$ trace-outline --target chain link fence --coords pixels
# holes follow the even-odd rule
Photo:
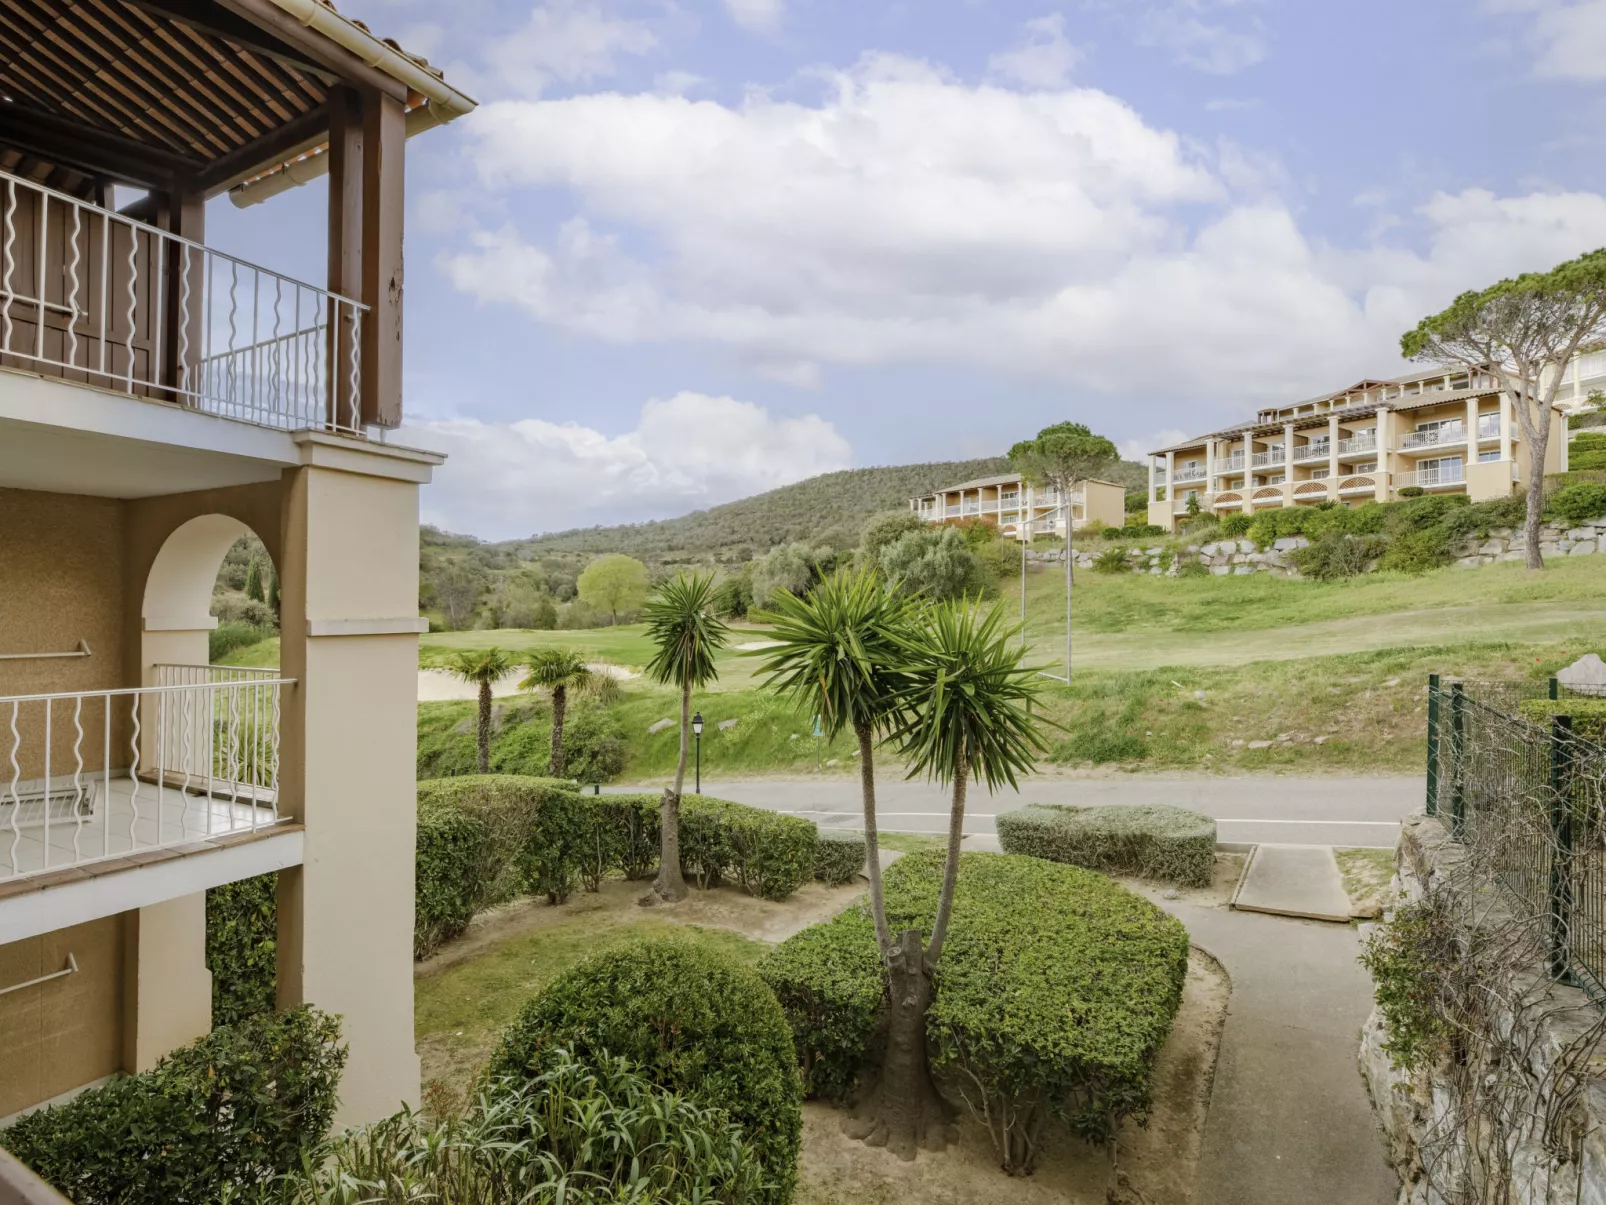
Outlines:
[[[1552,973],[1584,989],[1596,1002],[1606,1002],[1606,747],[1573,731],[1572,718],[1562,713],[1540,719],[1521,715],[1525,699],[1566,700],[1554,681],[1537,685],[1472,683],[1430,675],[1428,695],[1427,813],[1442,819],[1456,840],[1488,852],[1485,868],[1510,897],[1515,913],[1542,927]]]

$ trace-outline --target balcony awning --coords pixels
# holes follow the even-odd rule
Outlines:
[[[327,142],[327,90],[339,83],[382,91],[408,106],[410,132],[448,120],[472,108],[475,102],[452,88],[427,62],[339,14],[327,0],[0,0],[0,166],[87,199],[106,181],[161,191],[181,186],[211,196],[275,169]]]

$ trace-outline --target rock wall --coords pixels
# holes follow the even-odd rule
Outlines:
[[[1255,542],[1246,538],[1183,545],[1159,544],[1128,548],[1127,555],[1132,573],[1176,576],[1181,565],[1196,561],[1215,575],[1244,575],[1261,572],[1298,577],[1298,572],[1289,553],[1310,543],[1304,536],[1278,538],[1269,549],[1261,550]],[[1540,552],[1545,557],[1592,555],[1606,551],[1606,515],[1575,527],[1544,523],[1540,533]],[[1491,530],[1486,537],[1470,536],[1456,558],[1457,565],[1472,567],[1500,561],[1524,560],[1526,545],[1521,529],[1504,528]],[[1028,560],[1058,563],[1065,559],[1064,549],[1028,552]],[[1089,570],[1101,549],[1093,551],[1074,548],[1074,566]]]
[[[1551,1065],[1592,1007],[1575,988],[1557,986],[1550,990],[1557,1006],[1543,1011],[1542,1020],[1511,1020],[1510,1051],[1520,1056],[1505,1070],[1512,1082],[1529,1085],[1532,1095],[1522,1104],[1530,1117],[1575,1109],[1582,1137],[1577,1151],[1558,1158],[1535,1138],[1519,1142],[1512,1152],[1510,1182],[1471,1184],[1464,1150],[1436,1165],[1430,1177],[1423,1165],[1422,1143],[1427,1135],[1445,1130],[1444,1119],[1457,1116],[1453,1084],[1436,1068],[1409,1075],[1394,1068],[1384,1047],[1388,1031],[1376,1008],[1361,1031],[1359,1065],[1387,1141],[1389,1160],[1403,1180],[1397,1205],[1445,1205],[1449,1201],[1500,1201],[1520,1205],[1606,1205],[1606,1080],[1598,1073],[1585,1082],[1579,1100],[1560,1102],[1549,1090]],[[1417,814],[1403,820],[1390,899],[1414,900],[1460,856],[1439,820]]]

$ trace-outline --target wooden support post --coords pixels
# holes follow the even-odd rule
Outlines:
[[[362,323],[361,422],[391,428],[400,426],[402,415],[401,377],[402,363],[404,153],[406,129],[403,104],[388,96],[369,93],[364,99],[363,168],[362,301],[368,308]]]
[[[163,267],[160,366],[155,379],[168,387],[167,398],[186,405],[200,388],[195,378],[203,356],[205,257],[201,252],[177,243],[167,243]],[[182,190],[166,195],[162,223],[169,232],[199,244],[204,242],[205,195],[196,190]],[[188,289],[183,285],[188,274]]]
[[[333,87],[328,94],[330,113],[329,167],[328,291],[354,301],[361,296],[364,138],[362,97],[352,88]],[[351,389],[353,358],[356,354],[357,325],[355,308],[331,300],[325,318],[327,325],[327,393],[326,420],[331,427],[355,428],[359,403]]]

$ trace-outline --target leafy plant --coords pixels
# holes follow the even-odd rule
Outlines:
[[[523,1009],[505,1033],[488,1069],[491,1076],[537,1077],[559,1047],[583,1061],[622,1056],[656,1086],[685,1096],[701,1107],[722,1110],[758,1156],[767,1183],[759,1200],[782,1205],[792,1199],[801,1134],[801,1090],[793,1066],[792,1038],[778,1003],[757,974],[682,938],[642,940],[590,959],[555,980]]]
[[[1112,547],[1101,551],[1094,557],[1092,565],[1094,571],[1103,574],[1118,574],[1130,571],[1131,565],[1126,547]]]
[[[0,1132],[0,1144],[78,1205],[211,1205],[232,1190],[257,1186],[300,1167],[332,1123],[346,1050],[339,1042],[339,1021],[306,1005],[280,1013],[263,1014],[223,1027],[161,1059],[154,1068],[80,1093],[68,1103],[33,1112]]]
[[[621,614],[630,615],[640,610],[648,594],[649,579],[645,565],[633,557],[611,553],[594,559],[578,577],[576,587],[580,600],[609,615],[611,624],[617,624]]]
[[[212,1018],[214,1026],[231,1024],[259,1014],[273,1012],[276,1002],[277,873],[270,873],[224,884],[206,891],[206,965],[212,976]]]
[[[1431,893],[1416,902],[1403,903],[1392,910],[1385,922],[1377,926],[1363,949],[1361,961],[1373,978],[1375,998],[1386,1028],[1384,1047],[1396,1068],[1409,1072],[1428,1066],[1440,1056],[1451,1031],[1448,1020],[1437,1006],[1438,988],[1453,963],[1465,956],[1458,946],[1459,928],[1449,910],[1444,893]]]
[[[1254,516],[1243,512],[1236,512],[1222,517],[1220,524],[1220,533],[1223,538],[1235,539],[1245,536],[1254,522]]]
[[[829,885],[839,885],[850,881],[866,867],[867,847],[865,837],[860,833],[837,829],[819,829],[817,837],[814,878]]]
[[[331,1141],[308,1158],[303,1169],[277,1184],[261,1205],[347,1205],[426,1200],[439,1205],[485,1205],[489,1202],[519,1202],[523,1205],[611,1205],[622,1202],[663,1202],[667,1205],[747,1205],[762,1200],[763,1170],[753,1149],[724,1113],[664,1089],[636,1073],[627,1060],[602,1056],[583,1064],[560,1047],[533,1078],[507,1077],[487,1082],[467,1116],[431,1123],[409,1110]]]
[[[1564,487],[1551,496],[1546,506],[1547,517],[1573,524],[1581,523],[1606,516],[1606,485],[1590,483],[1578,483]]]
[[[1030,805],[998,816],[996,822],[1000,847],[1005,853],[1022,854],[1113,873],[1134,875],[1190,886],[1208,886],[1215,868],[1216,822],[1206,815],[1166,805],[1091,807]]]
[[[1304,548],[1294,549],[1290,557],[1302,576],[1316,580],[1338,580],[1355,576],[1364,572],[1369,564],[1380,555],[1387,542],[1378,536],[1353,537],[1336,531],[1329,531]]]

